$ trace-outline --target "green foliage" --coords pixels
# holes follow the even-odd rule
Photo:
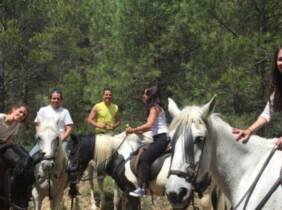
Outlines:
[[[282,2],[278,0],[263,1],[197,0],[164,1],[158,0],[121,1],[111,0],[85,0],[10,1],[4,0],[0,4],[0,110],[6,111],[10,105],[22,100],[31,106],[31,122],[39,107],[48,103],[48,90],[55,86],[61,87],[64,95],[64,106],[70,110],[75,122],[77,132],[84,132],[93,130],[84,121],[93,105],[101,100],[101,91],[106,85],[114,89],[114,102],[120,106],[122,117],[122,125],[117,132],[124,130],[124,124],[129,123],[134,126],[144,121],[146,111],[141,100],[143,88],[153,82],[160,86],[165,100],[169,95],[182,105],[207,102],[214,94],[218,95],[217,111],[223,114],[233,126],[247,127],[261,112],[268,97],[268,82],[273,63],[273,52],[275,47],[282,43],[280,13]],[[281,130],[274,118],[273,125],[261,133],[269,136]],[[27,129],[30,134],[34,131]]]

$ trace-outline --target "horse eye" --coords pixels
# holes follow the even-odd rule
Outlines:
[[[199,144],[203,142],[204,138],[203,136],[197,136],[195,139],[194,143],[197,144]]]

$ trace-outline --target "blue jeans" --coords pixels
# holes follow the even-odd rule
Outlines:
[[[33,147],[29,153],[31,157],[32,156],[40,150],[38,143],[36,143]],[[65,154],[69,154],[69,151],[67,149],[68,141],[67,140],[63,140],[62,144],[63,150],[67,153]]]

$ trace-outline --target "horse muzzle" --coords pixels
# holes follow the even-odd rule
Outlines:
[[[55,164],[54,160],[44,160],[41,162],[42,170],[46,172],[47,170],[47,172],[52,170],[55,166]]]
[[[174,179],[168,179],[168,181],[166,185],[166,188],[165,193],[169,201],[174,208],[183,208],[189,205],[191,201],[191,199],[193,195],[193,188],[191,184],[185,181],[185,179],[183,178],[178,177],[174,175],[170,175],[173,176],[175,176]],[[172,180],[174,181],[169,181]]]

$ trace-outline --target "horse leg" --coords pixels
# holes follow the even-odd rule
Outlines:
[[[63,199],[63,191],[59,192],[56,192],[56,196],[53,196],[53,197],[50,204],[51,210],[58,210],[60,206],[60,204]]]
[[[202,206],[202,210],[214,210],[211,200],[211,198],[210,194],[204,193],[202,199],[201,197],[199,201],[201,208]]]
[[[32,198],[34,206],[34,210],[41,210],[42,205],[42,201],[43,199],[39,194],[36,188],[34,187],[33,186],[32,193]]]
[[[100,191],[100,209],[103,210],[105,206],[106,202],[104,188],[104,180],[105,176],[103,175],[101,175],[97,177],[98,186]]]
[[[34,210],[41,210],[42,204],[42,199],[36,198],[34,200],[33,198]]]
[[[127,198],[126,194],[122,192],[121,199],[121,209],[123,210],[127,210],[126,207],[127,202]]]
[[[2,200],[1,198],[0,205],[0,209],[3,210],[9,210],[10,208],[8,200],[6,201],[7,200]]]
[[[70,210],[79,210],[80,208],[79,203],[79,199],[77,195],[74,200],[74,205],[72,209]]]
[[[119,190],[118,186],[114,180],[113,179],[114,185],[114,196],[113,200],[114,210],[118,210],[118,205],[120,200],[119,195]]]
[[[127,208],[125,209],[130,210],[141,210],[141,203],[139,198],[137,198],[127,195],[127,201],[128,199]]]
[[[213,208],[215,210],[231,210],[232,208],[230,201],[229,201],[225,195],[218,187],[219,186],[215,186],[215,190],[214,188],[212,196]]]
[[[91,210],[96,210],[98,209],[95,198],[94,193],[94,184],[92,176],[93,177],[94,170],[93,166],[89,164],[88,171],[89,182],[90,188],[90,192],[91,196],[90,200],[91,204]]]

